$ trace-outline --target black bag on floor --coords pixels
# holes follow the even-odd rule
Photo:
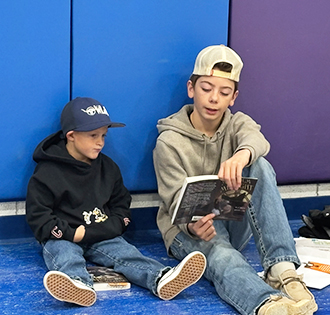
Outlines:
[[[310,218],[312,219],[314,224],[317,226],[322,226],[330,228],[330,206],[325,206],[325,208],[323,211],[317,210],[310,210],[309,213]]]
[[[325,206],[324,210],[312,209],[314,210],[309,210],[309,216],[302,215],[302,221],[307,225],[302,227],[298,231],[299,235],[303,237],[310,238],[326,239],[330,239],[330,206]]]

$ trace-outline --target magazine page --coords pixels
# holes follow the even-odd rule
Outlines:
[[[246,210],[251,199],[253,191],[257,181],[255,178],[243,178],[241,187],[237,191],[229,190],[225,182],[216,177],[212,176],[209,180],[205,176],[201,176],[201,180],[197,180],[197,177],[194,177],[194,181],[189,182],[189,177],[182,189],[177,206],[174,213],[172,224],[183,224],[198,220],[202,217],[210,213],[215,213],[217,216],[213,219],[242,221]]]

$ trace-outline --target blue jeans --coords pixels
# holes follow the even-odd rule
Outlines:
[[[45,263],[49,270],[54,270],[63,272],[73,279],[79,280],[91,288],[93,284],[91,277],[87,271],[86,266],[86,260],[102,266],[113,267],[115,271],[123,274],[130,282],[148,289],[157,296],[157,284],[164,272],[168,271],[171,267],[166,267],[155,260],[142,255],[136,247],[128,243],[122,236],[112,239],[93,244],[79,244],[64,240],[48,240],[43,246],[43,255]]]
[[[279,262],[286,261],[292,262],[297,266],[301,265],[296,253],[294,240],[280,195],[278,191],[274,171],[271,165],[263,158],[259,158],[253,165],[243,170],[243,177],[257,177],[258,181],[252,197],[250,205],[242,222],[215,220],[214,225],[218,234],[210,241],[197,240],[181,232],[176,237],[170,247],[171,252],[179,261],[192,251],[198,250],[205,254],[208,263],[204,276],[213,283],[218,294],[222,299],[234,307],[243,315],[252,315],[261,304],[268,299],[271,294],[280,295],[279,291],[273,289],[261,279],[240,251],[244,248],[253,234],[263,268],[266,274],[270,267]]]

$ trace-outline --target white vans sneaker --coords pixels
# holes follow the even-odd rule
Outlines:
[[[57,271],[48,271],[44,277],[43,282],[46,289],[55,299],[66,302],[77,304],[81,306],[90,306],[94,304],[96,300],[96,295],[95,291],[91,288],[87,286],[80,281],[71,279],[69,276],[64,273]]]
[[[164,300],[168,300],[172,299],[182,291],[198,281],[202,276],[205,270],[206,266],[206,258],[201,252],[195,251],[186,256],[177,266],[171,269],[165,274],[163,275],[158,284],[157,291],[159,297]]]

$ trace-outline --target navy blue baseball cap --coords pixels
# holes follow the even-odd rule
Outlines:
[[[66,135],[70,131],[91,131],[100,128],[104,126],[113,127],[123,127],[126,125],[122,123],[112,122],[106,109],[101,103],[94,99],[86,97],[77,97],[66,104],[62,111],[61,118],[61,126],[63,134]]]

